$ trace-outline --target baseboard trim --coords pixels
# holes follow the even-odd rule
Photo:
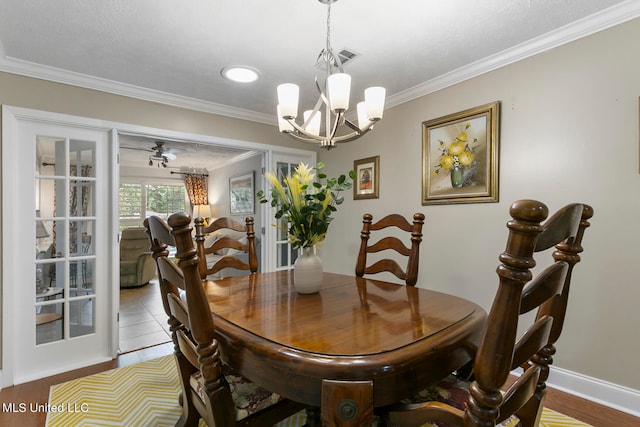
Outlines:
[[[570,371],[557,367],[552,366],[549,380],[547,384],[549,387],[575,395],[580,397],[618,410],[640,418],[640,413],[637,408],[640,408],[640,391]]]

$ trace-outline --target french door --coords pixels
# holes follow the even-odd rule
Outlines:
[[[269,204],[265,204],[268,208],[268,212],[266,216],[269,220],[264,223],[271,224],[275,221],[277,222],[266,231],[269,235],[271,244],[268,254],[268,260],[271,270],[291,269],[298,255],[298,251],[293,249],[288,242],[288,224],[285,219],[274,220],[275,209],[271,208]],[[271,171],[281,179],[286,176],[291,174],[301,161],[311,166],[315,166],[315,153],[309,151],[309,154],[273,153],[271,160]],[[270,192],[270,183],[265,183],[266,192]]]
[[[111,296],[113,283],[110,272],[109,229],[111,203],[109,177],[110,162],[109,147],[110,130],[88,126],[84,123],[66,123],[57,115],[34,112],[35,116],[21,116],[24,110],[5,108],[3,112],[3,334],[3,385],[16,384],[110,359],[112,355]]]

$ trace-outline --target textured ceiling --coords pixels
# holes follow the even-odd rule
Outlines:
[[[317,97],[314,86],[315,64],[318,53],[325,45],[327,7],[316,0],[191,0],[184,2],[164,0],[55,0],[1,0],[0,5],[0,71],[7,71],[265,123],[275,123],[276,86],[285,81],[301,85],[301,107],[312,107]],[[344,68],[352,77],[352,105],[361,100],[364,87],[379,85],[387,88],[387,106],[393,106],[517,60],[640,16],[640,0],[393,0],[339,0],[331,6],[331,43],[335,50],[346,48],[360,55]],[[245,64],[260,71],[260,80],[243,85],[224,80],[219,72],[224,66]]]

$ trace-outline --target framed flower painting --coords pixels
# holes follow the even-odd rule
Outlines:
[[[498,202],[499,123],[500,102],[494,102],[424,122],[422,126],[423,136],[422,169],[422,205],[466,203]]]
[[[353,187],[353,192],[354,200],[379,198],[379,156],[376,156],[354,161],[354,169],[356,176]]]

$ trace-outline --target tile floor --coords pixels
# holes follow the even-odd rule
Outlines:
[[[137,288],[124,288],[120,290],[120,354],[171,341],[169,333],[166,315],[163,308],[157,278],[145,285]]]

